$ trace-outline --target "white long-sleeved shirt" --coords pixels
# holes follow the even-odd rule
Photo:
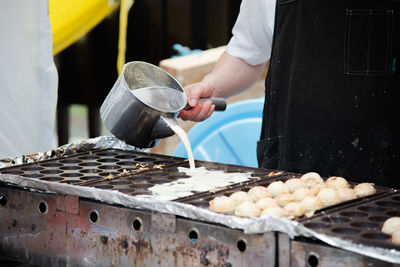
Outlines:
[[[249,64],[256,65],[266,62],[270,58],[272,43],[274,25],[276,0],[242,0],[238,17],[232,31],[233,35],[226,48],[226,52],[231,55],[242,59]]]

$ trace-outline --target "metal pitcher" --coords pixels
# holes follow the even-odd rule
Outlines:
[[[174,120],[179,112],[187,106],[187,97],[181,85],[168,73],[162,69],[156,66],[146,62],[134,61],[124,65],[122,73],[104,101],[100,109],[101,118],[111,133],[128,144],[143,148],[153,147],[158,143],[159,139],[173,135],[174,133],[162,118],[168,118],[168,121]],[[224,110],[226,106],[225,99],[209,99],[218,105],[217,110]]]

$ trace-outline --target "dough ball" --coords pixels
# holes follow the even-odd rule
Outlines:
[[[276,206],[274,207],[270,207],[263,210],[262,209],[261,216],[267,215],[270,215],[283,218],[284,216],[285,218],[285,212],[282,207]]]
[[[285,184],[288,188],[290,193],[292,193],[296,191],[297,189],[307,187],[306,183],[302,180],[298,178],[291,178],[286,181]]]
[[[278,205],[282,207],[286,206],[288,203],[296,201],[293,195],[289,193],[282,193],[275,198],[275,199]]]
[[[233,214],[233,212],[235,208],[235,202],[230,198],[226,196],[220,196],[215,198],[209,202],[209,209],[213,211],[215,211],[221,213]]]
[[[304,210],[300,203],[296,202],[290,202],[283,208],[286,214],[286,217],[290,219],[292,219],[298,217],[303,216],[304,212]]]
[[[392,243],[399,245],[400,245],[400,230],[395,231],[392,235],[392,238],[391,239]]]
[[[293,194],[294,197],[296,201],[300,201],[307,197],[313,196],[313,195],[311,191],[311,190],[306,187],[302,187],[304,188],[300,188],[296,190]]]
[[[373,194],[377,191],[376,190],[373,183],[361,183],[354,187],[355,194],[359,197],[362,197]]]
[[[392,217],[388,219],[384,222],[382,229],[382,232],[386,233],[391,235],[392,234],[396,231],[400,230],[400,217]]]
[[[235,208],[234,213],[235,215],[243,217],[256,217],[260,216],[261,212],[261,210],[254,202],[246,201],[240,204]]]
[[[273,198],[281,194],[282,193],[289,193],[289,190],[287,186],[281,181],[274,181],[276,182],[272,182],[267,188],[268,196]]]
[[[348,201],[357,198],[357,196],[354,189],[349,188],[343,188],[339,190],[337,190],[339,197],[340,202]]]
[[[266,187],[262,186],[254,186],[256,187],[252,187],[248,192],[248,195],[252,198],[254,202],[258,201],[258,200],[263,198],[268,197],[268,192]]]
[[[321,201],[323,206],[324,207],[325,207],[337,204],[340,202],[339,195],[336,189],[332,188],[324,188],[320,190],[317,196]]]
[[[264,198],[257,201],[256,204],[259,208],[263,210],[269,207],[273,207],[278,206],[278,205],[275,199],[267,197],[268,198]]]
[[[250,197],[247,192],[239,191],[238,192],[234,192],[234,193],[230,195],[230,198],[234,201],[235,205],[236,206],[245,201],[252,201],[251,195]]]
[[[318,173],[314,172],[308,172],[300,177],[300,179],[304,181],[307,186],[307,187],[311,188],[314,185],[319,183],[323,183],[324,182],[320,175]]]
[[[320,190],[324,188],[328,188],[327,187],[324,183],[317,183],[313,185],[310,189],[311,193],[315,196],[317,196]]]
[[[309,197],[307,197],[303,199],[300,203],[300,204],[304,211],[306,217],[310,217],[314,215],[315,211],[316,211],[322,208],[322,204],[321,200],[317,197],[313,196]]]
[[[333,188],[339,190],[343,188],[347,188],[350,187],[350,186],[347,181],[347,180],[342,177],[340,177],[332,176],[327,179],[325,183],[328,187]]]

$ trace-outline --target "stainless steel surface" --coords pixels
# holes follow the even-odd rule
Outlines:
[[[132,209],[81,199],[76,197],[24,190],[6,186],[0,186],[1,203],[0,208],[0,257],[41,266],[272,266],[275,262],[275,236],[272,232],[255,235],[246,235],[242,231],[220,226],[176,217],[149,211]]]
[[[175,117],[179,111],[185,107],[187,102],[186,95],[180,84],[170,75],[165,71],[151,64],[143,62],[130,62],[124,65],[123,71],[114,85],[101,107],[100,111],[103,122],[113,135],[131,145],[143,148],[151,147],[156,145],[158,141],[154,136],[153,132],[155,124],[159,122],[161,114],[166,114],[171,117]],[[135,90],[151,87],[156,88],[161,86],[170,88],[180,93],[172,95],[180,98],[170,100],[174,107],[167,112],[163,111],[164,109],[159,110],[145,104],[134,93]],[[173,134],[172,130],[169,134]],[[158,103],[153,101],[152,103]]]
[[[322,244],[315,244],[312,240],[298,241],[295,240],[291,242],[290,252],[291,250],[290,264],[285,266],[297,267],[302,267],[307,266],[312,267],[316,266],[337,267],[345,266],[360,267],[365,266],[374,267],[397,266],[398,265],[380,260],[378,259],[365,256],[329,246]],[[279,265],[284,266],[286,265]]]

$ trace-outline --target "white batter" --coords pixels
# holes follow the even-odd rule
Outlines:
[[[189,165],[191,169],[195,169],[195,165],[193,155],[191,148],[190,142],[188,137],[186,133],[178,124],[175,120],[175,119],[162,116],[162,118],[175,133],[179,136],[187,151],[188,158],[189,162]]]
[[[215,171],[207,170],[203,167],[195,168],[187,168],[179,167],[178,170],[187,174],[191,178],[182,178],[170,183],[163,184],[159,184],[149,188],[152,193],[152,197],[159,200],[171,200],[191,195],[195,193],[209,191],[216,188],[227,186],[231,184],[247,181],[251,178],[251,173],[226,173],[222,171]]]

